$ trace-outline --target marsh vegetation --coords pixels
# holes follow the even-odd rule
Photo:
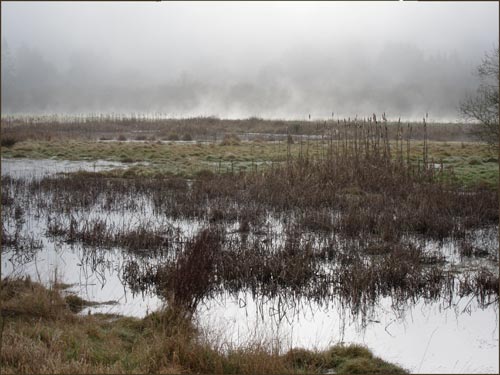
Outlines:
[[[172,324],[143,328],[152,321],[173,313],[190,327],[203,305],[227,297],[239,300],[243,294],[256,301],[277,301],[277,317],[285,318],[287,306],[315,305],[327,309],[333,304],[361,321],[373,320],[377,306],[388,299],[393,310],[410,310],[419,303],[438,303],[444,310],[466,299],[480,309],[493,309],[498,303],[498,175],[498,159],[480,145],[462,140],[461,130],[449,125],[391,123],[373,118],[284,125],[253,119],[228,123],[212,119],[178,120],[91,118],[68,123],[57,119],[8,119],[1,134],[19,140],[2,151],[2,158],[49,158],[123,163],[123,167],[104,171],[90,170],[37,176],[2,175],[2,256],[9,255],[11,270],[31,262],[36,253],[49,244],[81,249],[93,270],[111,266],[101,254],[116,251],[126,254],[119,270],[121,282],[134,293],[155,294],[165,303],[166,310],[123,327],[113,322],[112,329],[124,329],[134,343],[130,345],[113,336],[135,362],[111,361],[108,367],[76,348],[72,360],[84,358],[93,371],[131,371],[147,369],[134,348],[142,339],[157,342],[154,371],[249,372],[337,371],[341,372],[401,370],[372,360],[372,354],[361,348],[332,347],[325,352],[279,347],[220,352],[187,334],[183,343],[173,341]],[[88,318],[98,342],[109,334],[102,331],[108,323],[103,317]],[[15,361],[1,352],[11,371],[29,371],[24,357]],[[20,325],[25,314],[1,312],[9,327]],[[134,128],[151,129],[151,134],[125,143]],[[255,368],[248,364],[255,358],[265,359],[272,368]],[[38,289],[29,282],[5,280],[6,290],[14,285]],[[352,349],[354,362],[330,359]],[[175,134],[201,141],[175,141]],[[449,132],[456,142],[438,140]],[[240,124],[246,133],[227,132]],[[260,132],[266,135],[248,137],[248,132]],[[84,304],[73,297],[73,308]],[[161,140],[163,131],[170,140]]]

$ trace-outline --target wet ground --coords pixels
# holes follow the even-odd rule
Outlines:
[[[330,301],[326,305],[303,299],[291,301],[278,298],[253,297],[248,291],[237,294],[224,294],[204,301],[198,306],[195,316],[200,327],[222,342],[240,344],[255,340],[266,340],[278,343],[284,350],[293,347],[323,348],[339,342],[365,344],[377,355],[417,373],[499,373],[499,358],[498,301],[481,307],[476,298],[455,296],[449,300],[426,301],[420,300],[396,306],[390,297],[382,297],[376,305],[368,307],[361,315],[354,315],[343,305]],[[17,225],[23,226],[20,231],[29,241],[21,248],[2,246],[2,277],[31,275],[32,279],[46,283],[56,280],[72,285],[69,290],[88,300],[101,302],[112,301],[116,303],[95,306],[86,309],[81,313],[100,312],[141,317],[160,307],[164,301],[152,291],[134,294],[123,278],[124,267],[131,261],[143,264],[162,263],[169,255],[160,253],[146,256],[116,248],[92,249],[79,243],[68,243],[47,234],[47,217],[42,212],[26,207],[22,221],[3,220],[7,232],[12,233]],[[2,159],[2,176],[33,179],[61,172],[71,172],[79,170],[95,171],[129,166],[130,164],[103,162],[71,162],[51,160],[20,160]],[[202,227],[198,221],[160,217],[148,209],[139,211],[133,210],[105,214],[97,208],[89,207],[78,219],[90,219],[106,215],[103,219],[119,228],[147,223],[151,226],[174,228],[185,237],[193,235]],[[447,257],[447,267],[469,269],[481,266],[498,272],[498,259],[487,257],[463,258],[458,256],[454,243],[448,242],[428,241],[426,247]],[[497,227],[476,232],[477,247],[498,247]],[[236,223],[227,228],[230,233],[237,227]]]

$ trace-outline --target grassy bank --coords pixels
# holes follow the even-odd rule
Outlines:
[[[202,336],[186,314],[172,308],[151,314],[143,319],[106,315],[79,316],[72,312],[70,298],[64,297],[60,286],[55,285],[48,289],[27,279],[4,280],[0,284],[2,331],[0,362],[2,373],[220,373],[242,374],[255,373],[277,374],[290,373],[321,373],[329,369],[339,373],[406,373],[403,369],[374,356],[368,349],[360,346],[334,346],[324,351],[311,351],[303,349],[293,349],[285,353],[277,353],[272,346],[265,343],[255,343],[247,346],[222,350],[223,345],[214,345],[209,338]]]
[[[310,157],[322,157],[331,145],[328,141],[301,141],[297,137],[294,143],[261,141],[243,142],[234,138],[212,143],[178,143],[153,141],[135,142],[102,142],[79,140],[65,140],[57,139],[49,141],[32,140],[20,141],[8,147],[2,147],[1,156],[8,158],[32,158],[36,159],[53,158],[63,160],[85,160],[89,161],[102,160],[130,163],[145,163],[141,165],[131,165],[127,171],[117,170],[107,174],[121,177],[134,176],[156,176],[170,174],[186,177],[191,177],[206,171],[220,173],[258,170],[305,153]],[[446,142],[428,141],[428,160],[434,162],[439,169],[442,163],[444,169],[452,171],[459,182],[467,186],[480,185],[497,188],[499,181],[498,155],[483,144],[472,142]],[[410,145],[408,154],[404,153],[415,164],[422,160],[423,141],[413,141]],[[397,146],[392,142],[393,150]]]

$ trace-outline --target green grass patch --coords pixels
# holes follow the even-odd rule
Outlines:
[[[102,142],[78,140],[55,140],[49,141],[20,141],[7,148],[2,148],[2,157],[31,158],[37,159],[50,158],[65,160],[102,160],[122,162],[128,164],[136,162],[148,162],[149,166],[131,167],[130,171],[124,172],[114,171],[109,174],[123,177],[173,175],[191,177],[203,170],[210,170],[215,173],[233,173],[264,168],[272,163],[285,161],[289,152],[292,157],[296,157],[301,153],[310,157],[324,157],[330,146],[329,142],[311,141],[296,142],[288,148],[285,143],[232,141],[224,143],[201,143],[115,142]],[[442,163],[445,170],[454,170],[458,182],[468,186],[476,184],[498,188],[498,156],[484,144],[473,142],[428,142],[429,161],[438,164]],[[422,162],[423,143],[412,141],[409,155],[412,163]],[[392,142],[392,153],[396,158],[396,144]],[[408,155],[405,143],[403,149],[405,161]]]

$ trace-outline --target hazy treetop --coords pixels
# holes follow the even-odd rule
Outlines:
[[[65,3],[3,2],[2,7],[2,102],[5,112],[161,111],[178,116],[196,115],[290,117],[327,117],[333,111],[342,115],[366,114],[385,111],[394,116],[418,116],[427,111],[436,118],[455,118],[459,99],[477,84],[472,74],[484,53],[498,44],[498,2],[438,3],[394,2],[306,2],[247,2],[178,2],[112,2],[108,3],[86,2]]]

